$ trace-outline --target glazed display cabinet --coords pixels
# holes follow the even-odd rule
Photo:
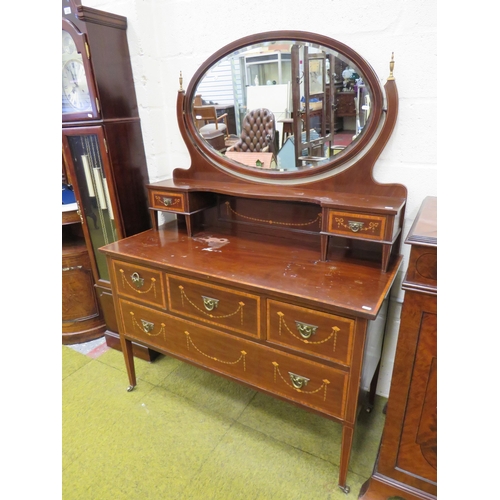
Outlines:
[[[117,325],[107,263],[97,248],[150,228],[145,185],[148,181],[147,167],[127,39],[127,21],[125,17],[82,6],[80,0],[62,0],[62,142],[63,156],[76,198],[99,304],[106,324],[105,334],[108,345],[120,349]],[[137,354],[149,360],[155,355],[147,348],[135,346]]]

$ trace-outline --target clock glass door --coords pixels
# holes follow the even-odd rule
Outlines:
[[[118,210],[111,192],[113,186],[107,156],[100,152],[105,151],[103,134],[100,127],[86,127],[85,132],[79,128],[63,129],[63,143],[67,160],[76,182],[74,187],[83,221],[83,226],[89,236],[87,240],[91,242],[95,265],[96,281],[102,280],[109,281],[109,275],[104,254],[98,251],[100,247],[118,240],[122,237],[119,225],[119,217],[116,217]],[[97,133],[87,133],[92,130]]]

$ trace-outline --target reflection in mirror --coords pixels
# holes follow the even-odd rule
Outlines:
[[[343,55],[330,48],[303,41],[283,40],[255,44],[244,47],[222,58],[202,75],[196,88],[192,110],[195,124],[202,138],[213,148],[230,159],[248,167],[286,172],[292,172],[326,164],[352,146],[362,133],[370,117],[371,105],[370,91],[359,68]],[[205,118],[212,112],[212,119]]]

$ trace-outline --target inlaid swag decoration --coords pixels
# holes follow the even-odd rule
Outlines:
[[[306,344],[322,344],[327,342],[333,338],[333,352],[336,352],[337,335],[340,330],[338,326],[333,326],[330,335],[324,339],[316,341],[310,340],[311,336],[315,334],[317,330],[317,326],[307,324],[299,321],[295,321],[297,330],[299,335],[291,329],[286,322],[284,313],[280,311],[277,314],[279,318],[279,328],[278,333],[281,337],[282,331],[282,326],[295,338]]]
[[[228,365],[235,365],[242,361],[243,365],[243,371],[246,371],[246,358],[247,352],[241,349],[239,358],[234,361],[225,361],[218,358],[210,355],[204,352],[197,347],[193,341],[191,335],[187,330],[183,333],[186,335],[187,348],[189,351],[191,346],[199,353],[207,358],[220,363]]]
[[[270,219],[262,219],[253,217],[236,212],[231,206],[230,201],[225,201],[226,208],[226,212],[228,216],[232,214],[238,217],[254,222],[262,223],[270,225],[282,226],[295,227],[303,227],[312,225],[318,222],[318,226],[321,230],[322,213],[321,215],[321,211],[314,220],[307,221],[302,223],[297,223],[278,221]]]
[[[203,303],[206,310],[204,310],[197,306],[186,294],[182,285],[179,285],[179,288],[181,296],[182,305],[184,308],[184,299],[193,307],[198,311],[203,314],[213,319],[222,319],[231,317],[237,315],[239,312],[241,316],[241,325],[243,325],[243,309],[245,305],[242,301],[238,302],[238,306],[236,310],[230,313],[223,315],[215,315],[211,312],[218,307],[219,300],[208,297],[202,296]]]
[[[285,384],[297,392],[307,394],[315,394],[324,389],[323,397],[323,401],[326,401],[327,392],[327,388],[330,383],[329,379],[323,379],[321,386],[313,390],[307,391],[303,388],[308,385],[309,379],[305,377],[289,372],[289,380],[286,379],[282,374],[279,368],[279,363],[275,362],[272,362],[274,369],[274,382],[277,383],[277,374]]]
[[[146,294],[153,290],[154,297],[156,298],[156,279],[153,277],[150,278],[150,286],[146,289],[142,290],[145,284],[144,279],[136,272],[132,273],[130,277],[130,282],[125,273],[124,269],[120,269],[121,276],[123,285],[127,285],[130,289],[139,294]]]
[[[149,337],[156,337],[162,335],[164,340],[166,340],[166,326],[164,322],[160,323],[160,329],[158,332],[154,332],[156,326],[155,323],[144,319],[140,319],[140,324],[137,320],[134,312],[130,311],[131,318],[132,324],[134,329],[138,328],[142,332],[146,333]]]

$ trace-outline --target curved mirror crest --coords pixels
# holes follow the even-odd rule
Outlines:
[[[237,164],[258,171],[291,173],[324,166],[343,156],[358,143],[371,119],[373,95],[362,70],[344,55],[328,47],[309,42],[289,40],[256,43],[243,47],[221,58],[199,77],[192,95],[192,113],[195,129],[206,145]]]

